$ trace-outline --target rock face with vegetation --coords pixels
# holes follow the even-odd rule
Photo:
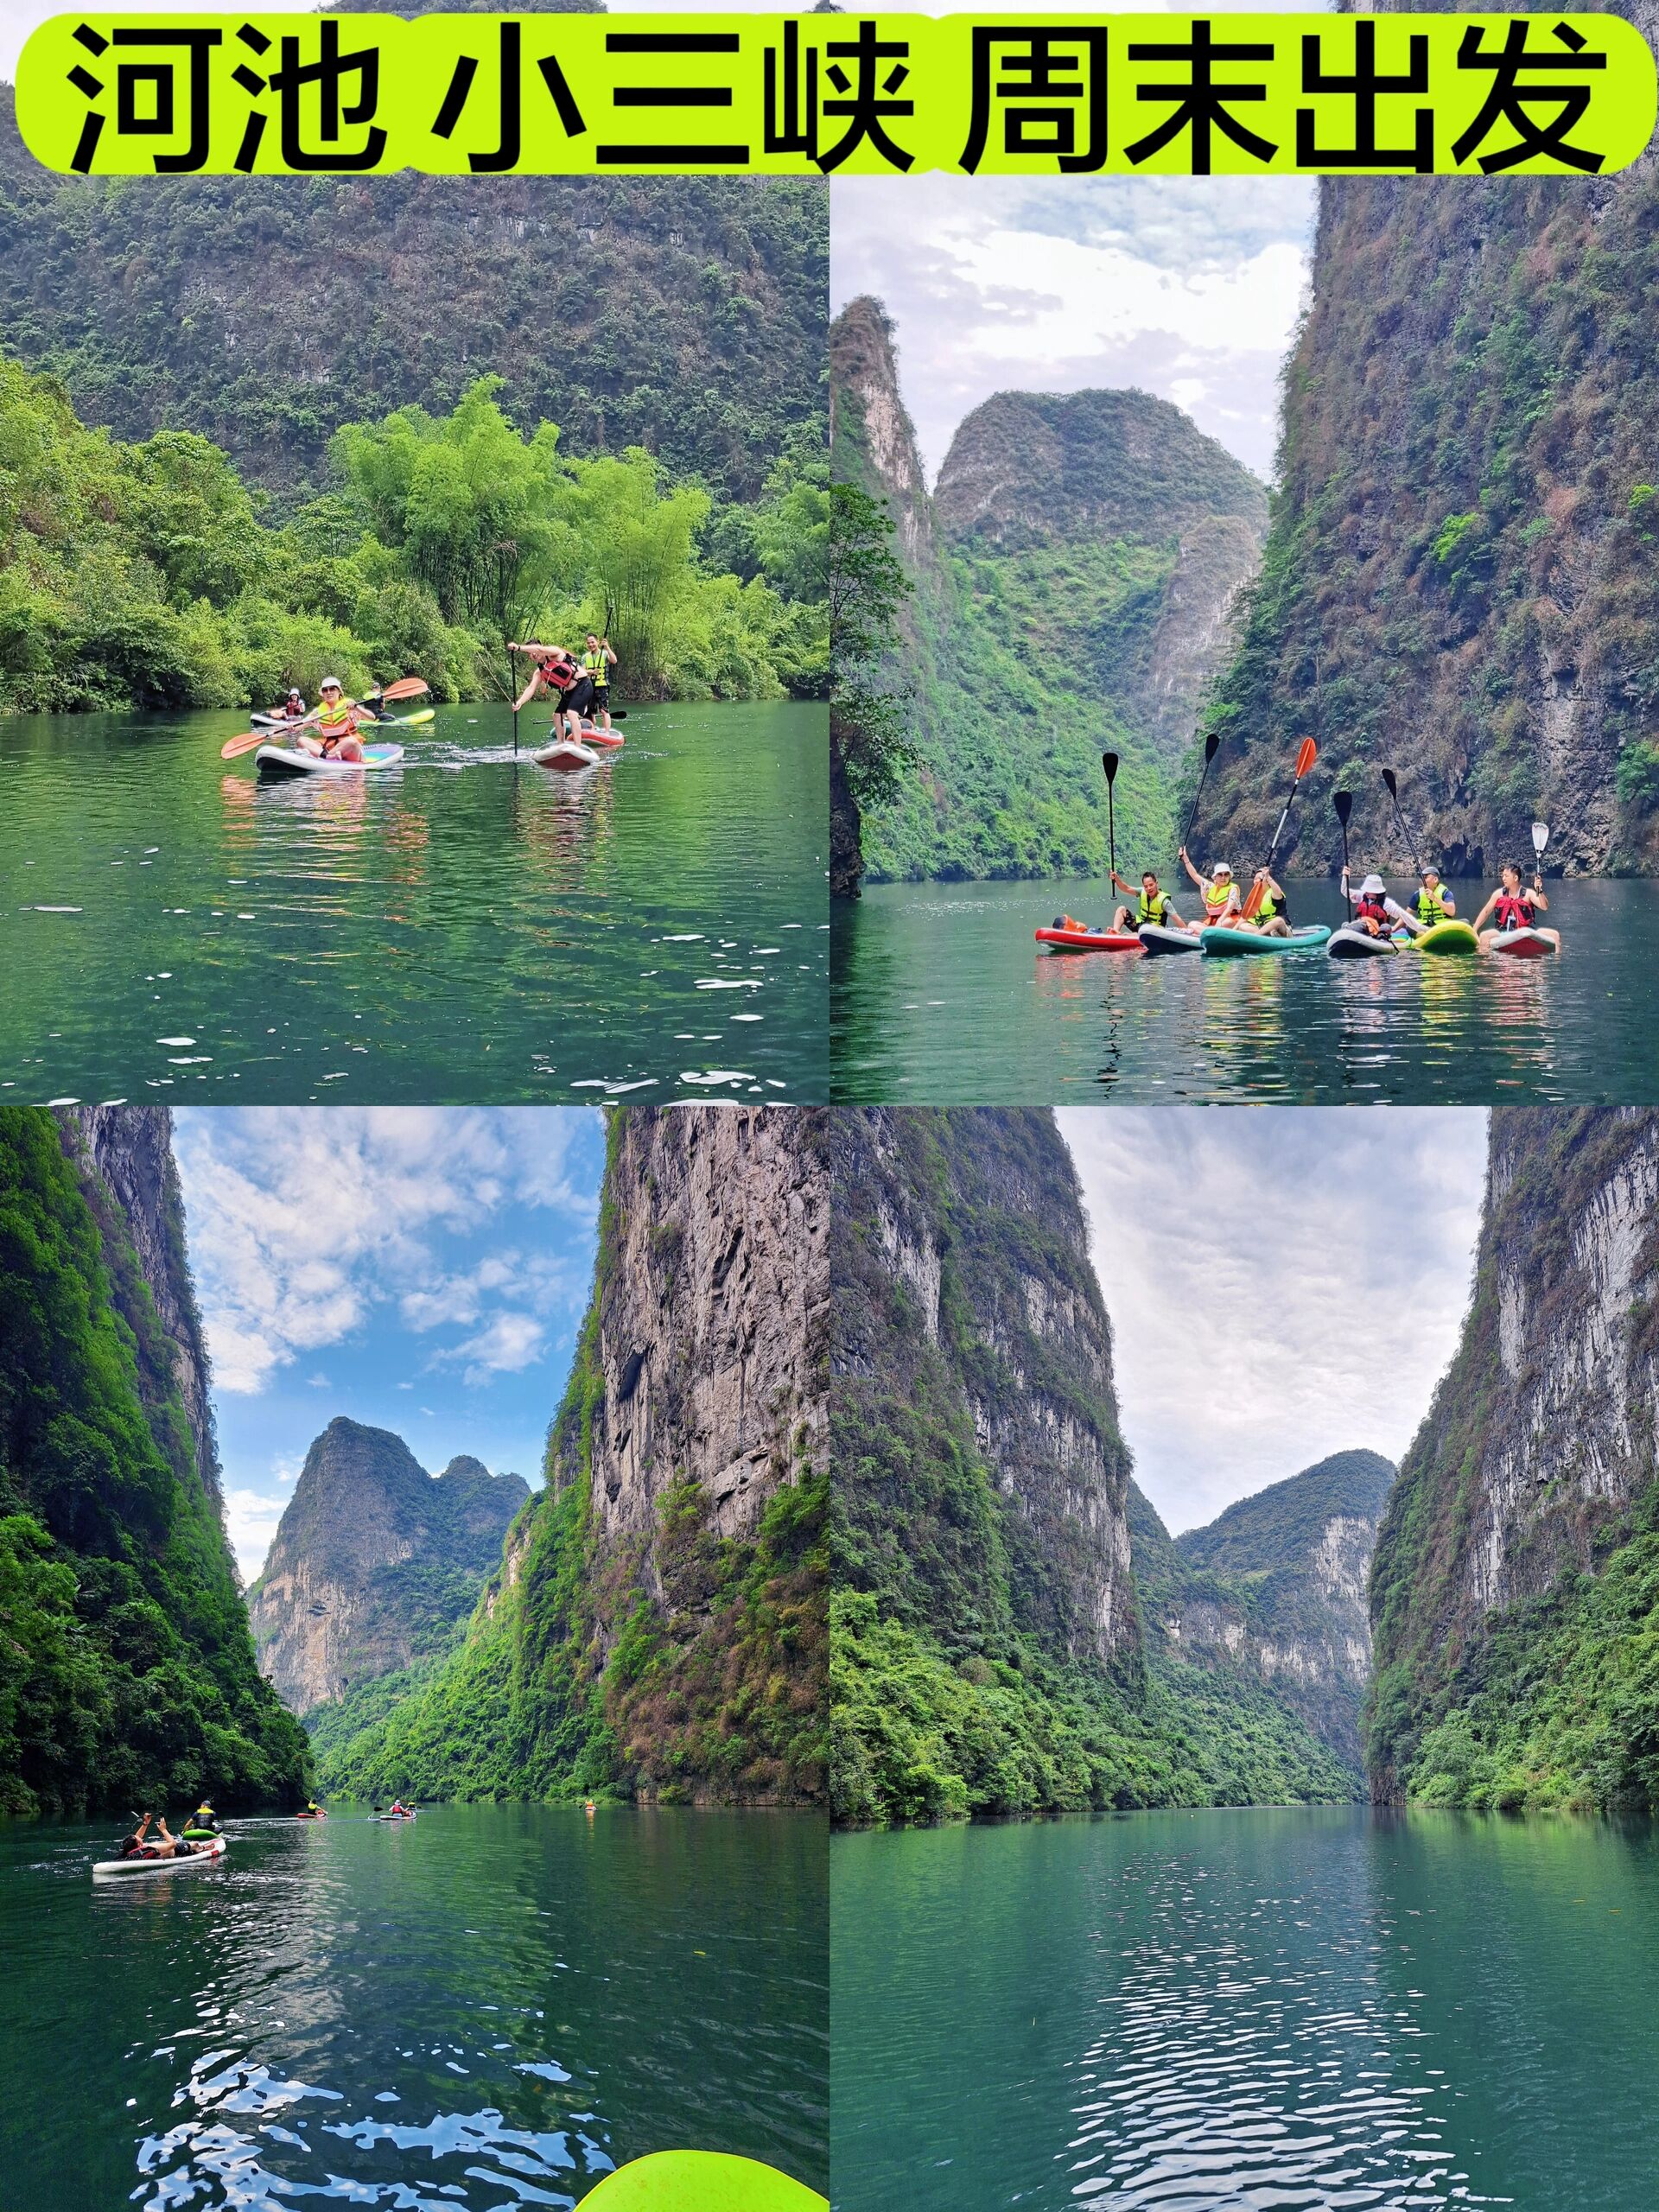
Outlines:
[[[1297,736],[1315,734],[1333,773],[1376,804],[1356,824],[1369,859],[1410,867],[1375,771],[1393,765],[1421,844],[1454,870],[1493,872],[1503,858],[1528,852],[1533,817],[1552,824],[1551,857],[1573,872],[1659,868],[1659,366],[1647,310],[1658,269],[1659,173],[1650,158],[1605,179],[1327,180],[1321,186],[1311,305],[1287,365],[1278,494],[1271,536],[1240,651],[1220,685],[1221,726],[1237,735],[1216,764],[1216,837],[1230,849],[1265,849]],[[1338,864],[1338,830],[1328,806],[1300,809],[1289,864],[1306,874]],[[1627,10],[1652,34],[1652,10]]]
[[[1376,1797],[1481,1805],[1659,1806],[1659,1116],[1645,1109],[1495,1112],[1474,1293],[1459,1350],[1403,1465],[1378,1538],[1371,1598],[1377,1669],[1368,1718],[1368,1762]]]
[[[996,394],[960,425],[930,499],[901,393],[891,327],[879,303],[855,300],[830,328],[833,472],[887,503],[916,593],[894,655],[912,692],[916,762],[897,800],[873,810],[863,827],[863,862],[871,877],[1025,876],[1080,872],[1103,865],[1107,847],[1100,752],[1117,749],[1125,762],[1116,790],[1120,853],[1161,861],[1172,836],[1172,779],[1207,686],[1230,649],[1228,609],[1258,563],[1268,518],[1266,488],[1173,405],[1136,391]]]
[[[221,1808],[295,1799],[308,1777],[304,1734],[260,1678],[240,1590],[222,1527],[207,1378],[166,1109],[121,1106],[67,1112],[0,1109],[0,1810],[73,1815],[179,1805],[207,1791]]]
[[[312,1445],[248,1605],[262,1669],[289,1709],[302,1716],[369,1681],[404,1669],[448,1643],[452,1630],[473,1611],[486,1574],[497,1564],[505,1531],[530,1491],[516,1474],[494,1475],[474,1457],[458,1457],[435,1478],[421,1467],[401,1437],[336,1417]]]
[[[821,1112],[735,1106],[618,1109],[612,1116],[594,1289],[564,1401],[548,1435],[545,1488],[519,1513],[459,1649],[354,1735],[332,1734],[323,1770],[332,1785],[461,1797],[575,1796],[602,1789],[655,1799],[813,1802],[823,1794],[825,1351],[829,1202]]]
[[[1071,1158],[1047,1111],[880,1109],[839,1112],[832,1122],[834,1327],[831,1442],[836,1579],[831,1638],[832,1811],[843,1821],[927,1820],[971,1813],[1351,1797],[1355,1778],[1266,1683],[1266,1669],[1192,1658],[1161,1631],[1148,1637],[1135,1557],[1137,1498],[1116,1411],[1110,1339]]]
[[[1344,1452],[1233,1504],[1211,1525],[1170,1539],[1154,1508],[1136,1491],[1132,1504],[1133,1554],[1149,1644],[1200,1665],[1225,1667],[1246,1671],[1302,1720],[1357,1777],[1362,1769],[1359,1707],[1372,1668],[1367,1588],[1379,1521],[1395,1468],[1374,1452]]]

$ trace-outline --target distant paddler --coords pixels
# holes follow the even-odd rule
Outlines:
[[[1198,888],[1205,905],[1205,927],[1226,927],[1236,925],[1242,908],[1240,892],[1228,861],[1214,861],[1207,875],[1200,873],[1183,845],[1178,855],[1194,886]]]
[[[1135,903],[1119,905],[1114,915],[1110,930],[1115,933],[1128,931],[1138,932],[1146,924],[1185,931],[1191,927],[1180,918],[1167,894],[1162,891],[1155,872],[1145,870],[1138,887],[1112,868],[1109,878],[1111,884]]]
[[[272,720],[298,722],[305,718],[307,711],[303,696],[297,687],[290,687],[282,702],[269,710]]]
[[[610,671],[617,664],[618,657],[607,640],[591,629],[587,634],[585,648],[580,658],[580,664],[593,685],[591,715],[594,722],[607,730],[611,726],[609,702]]]
[[[1549,909],[1541,874],[1535,873],[1530,887],[1524,884],[1519,867],[1512,862],[1503,865],[1500,885],[1483,906],[1473,924],[1484,950],[1490,950],[1496,937],[1517,930],[1534,930],[1559,950],[1561,938],[1558,930],[1539,928],[1535,916]]]

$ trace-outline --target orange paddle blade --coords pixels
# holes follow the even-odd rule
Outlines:
[[[1304,740],[1299,750],[1295,763],[1294,778],[1299,781],[1313,766],[1317,757],[1317,748],[1314,741],[1311,737]]]
[[[1253,883],[1241,910],[1241,919],[1254,919],[1265,893],[1265,887],[1259,883]]]
[[[416,676],[397,680],[385,687],[380,695],[385,702],[394,702],[425,695],[430,688],[427,681]]]
[[[228,760],[240,756],[270,741],[273,734],[266,731],[251,731],[232,738],[220,749],[220,758]]]

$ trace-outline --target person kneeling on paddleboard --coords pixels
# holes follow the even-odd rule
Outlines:
[[[1516,930],[1537,928],[1535,913],[1548,911],[1548,901],[1543,892],[1541,877],[1535,874],[1530,888],[1523,884],[1519,867],[1508,862],[1501,868],[1501,884],[1483,906],[1473,925],[1485,948],[1495,936]],[[1538,934],[1552,941],[1559,950],[1560,932],[1552,929],[1538,929]]]
[[[302,749],[325,759],[361,762],[365,756],[357,729],[359,715],[372,721],[374,716],[361,703],[346,697],[340,680],[331,677],[322,680],[319,706],[295,727]],[[308,729],[315,731],[315,741],[303,734]]]
[[[1419,889],[1414,901],[1414,917],[1427,929],[1444,920],[1455,918],[1457,910],[1454,899],[1445,888],[1438,871],[1431,867],[1422,871]]]
[[[1178,855],[1196,887],[1199,890],[1205,906],[1204,925],[1211,928],[1235,925],[1241,909],[1240,893],[1229,863],[1224,861],[1214,863],[1207,878],[1197,869],[1184,846]]]
[[[1113,932],[1137,931],[1146,924],[1184,929],[1185,925],[1162,890],[1154,871],[1144,871],[1139,889],[1113,869],[1109,876],[1113,886],[1136,902],[1133,907],[1127,904],[1117,906],[1110,926]]]

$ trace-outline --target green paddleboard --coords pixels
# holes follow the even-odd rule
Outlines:
[[[1433,925],[1410,940],[1417,950],[1436,954],[1470,955],[1478,951],[1478,939],[1471,925],[1462,918],[1448,918]]]
[[[590,2206],[597,2212],[828,2212],[828,2200],[777,2170],[745,2158],[712,2152],[672,2152],[650,2155],[615,2171],[581,2201],[584,2211]]]

